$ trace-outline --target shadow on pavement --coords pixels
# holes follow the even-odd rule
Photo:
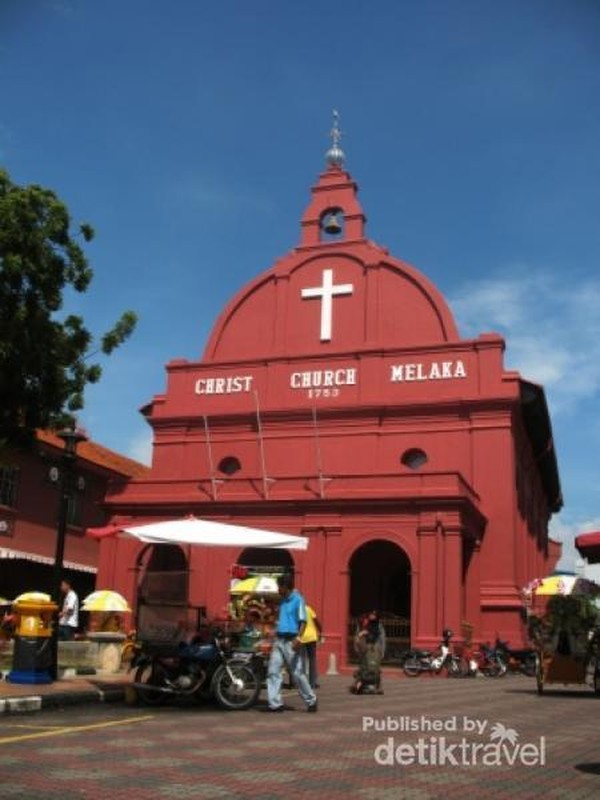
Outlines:
[[[591,774],[600,775],[600,763],[593,762],[591,763],[584,763],[575,765],[575,769],[579,771],[584,773]]]

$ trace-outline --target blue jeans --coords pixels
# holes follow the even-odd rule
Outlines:
[[[312,706],[317,702],[317,698],[311,687],[304,671],[303,656],[302,649],[295,651],[292,645],[292,640],[287,640],[276,638],[273,647],[269,661],[267,679],[267,690],[268,704],[270,708],[276,708],[283,705],[281,696],[282,670],[285,664],[297,689],[307,706]]]
[[[305,670],[308,677],[311,688],[316,688],[318,680],[317,669],[317,641],[309,642],[304,644]]]

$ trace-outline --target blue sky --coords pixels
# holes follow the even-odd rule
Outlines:
[[[326,3],[123,0],[0,0],[0,160],[17,183],[38,183],[53,188],[68,205],[75,221],[90,221],[98,234],[87,251],[96,276],[86,296],[69,297],[68,311],[81,313],[92,330],[102,334],[125,309],[136,309],[141,321],[134,338],[105,362],[102,382],[88,390],[82,422],[96,441],[143,460],[149,456],[149,429],[137,410],[164,388],[164,364],[173,357],[198,358],[220,309],[239,288],[298,243],[299,221],[327,149],[332,107],[340,108],[348,168],[359,184],[370,237],[425,273],[449,300],[465,337],[496,329],[507,338],[506,366],[546,386],[566,504],[551,530],[567,542],[565,565],[570,566],[572,533],[600,528],[600,269],[600,4],[595,0],[391,0]]]

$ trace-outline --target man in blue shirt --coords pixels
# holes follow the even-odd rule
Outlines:
[[[281,698],[282,670],[285,665],[293,681],[309,712],[317,712],[317,698],[309,683],[303,668],[302,645],[301,639],[306,623],[306,611],[304,599],[294,588],[293,577],[287,574],[278,577],[278,587],[281,600],[275,638],[269,662],[267,680],[268,710],[274,712],[280,712],[285,709]]]

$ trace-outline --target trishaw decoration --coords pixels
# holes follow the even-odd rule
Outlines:
[[[234,638],[240,649],[256,652],[266,659],[271,650],[273,633],[277,617],[277,608],[279,599],[277,577],[284,572],[276,567],[268,568],[257,568],[234,565],[232,572],[233,576],[230,587],[230,602],[228,608],[228,616]]]
[[[524,591],[525,596],[529,595],[530,602],[526,603],[529,634],[535,645],[537,653],[536,676],[538,693],[542,694],[549,684],[588,684],[596,693],[600,694],[599,628],[600,616],[596,598],[600,597],[600,586],[589,580],[573,575],[554,575],[532,582]]]

